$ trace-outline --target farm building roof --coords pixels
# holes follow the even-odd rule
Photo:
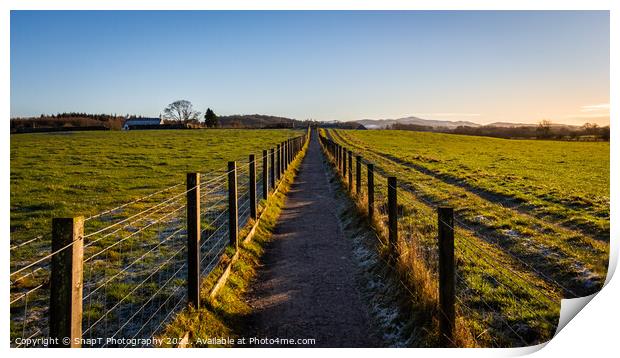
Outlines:
[[[133,125],[131,126],[140,125],[156,125],[161,124],[163,123],[162,119],[158,118],[130,118],[132,119],[128,119],[125,123],[125,125]]]

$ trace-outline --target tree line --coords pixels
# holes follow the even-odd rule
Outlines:
[[[528,126],[481,126],[477,127],[469,126],[459,126],[454,128],[438,127],[410,124],[402,124],[396,123],[385,128],[387,129],[416,131],[427,132],[437,132],[454,134],[495,137],[509,139],[536,139],[559,140],[579,140],[583,141],[592,140],[610,141],[610,126],[600,126],[594,123],[586,123],[581,126],[576,126],[554,125],[551,121],[543,120],[536,125]]]

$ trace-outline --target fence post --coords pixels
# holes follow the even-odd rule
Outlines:
[[[340,146],[337,144],[335,144],[335,160],[338,172],[339,170],[340,172],[340,160],[341,162],[340,153]]]
[[[255,220],[257,217],[257,212],[256,189],[256,163],[254,154],[249,154],[249,188],[250,210],[250,214],[251,218]]]
[[[342,166],[341,148],[340,144],[337,144],[336,153],[337,158],[338,172],[341,173]]]
[[[391,255],[394,263],[397,256],[398,232],[398,220],[397,187],[397,177],[388,177],[388,218],[389,240]]]
[[[268,159],[267,150],[263,150],[262,167],[262,172],[263,188],[262,195],[265,202],[268,198],[269,187],[268,170]]]
[[[353,169],[352,162],[352,152],[350,149],[348,152],[348,172],[349,178],[348,176],[349,191],[352,192],[353,190],[353,181],[352,183],[353,178],[353,174],[352,167]]]
[[[368,211],[368,215],[370,220],[372,220],[374,215],[374,164],[368,162],[367,167],[367,191]]]
[[[347,172],[347,149],[345,148],[344,147],[342,152],[343,158],[343,165],[342,172],[343,176],[343,180],[346,184]]]
[[[83,253],[84,217],[75,217],[73,218],[53,218],[52,223],[52,253],[57,252],[51,259],[50,290],[50,306],[49,331],[50,337],[58,340],[51,346],[81,348],[82,328],[83,264]],[[71,340],[68,342],[62,340],[67,338]]]
[[[276,170],[277,175],[277,179],[279,182],[281,175],[281,144],[277,144],[277,172]]]
[[[274,190],[275,188],[275,150],[274,148],[270,148],[270,181],[271,189]]]
[[[340,150],[340,155],[342,158],[343,159],[339,162],[342,166],[341,170],[342,176],[346,176],[347,174],[347,148],[343,147],[341,147]]]
[[[288,167],[288,160],[289,158],[288,153],[289,145],[288,140],[285,140],[284,143],[284,149],[283,147],[284,154],[283,152],[284,160],[284,165],[283,172],[287,172],[286,171]]]
[[[280,177],[282,177],[284,172],[284,142],[281,142],[280,151],[280,163],[279,167],[280,173]]]
[[[283,144],[283,159],[284,157],[283,164],[283,173],[285,173],[287,169],[288,163],[288,141],[284,141]]]
[[[287,157],[286,164],[286,169],[288,169],[289,163],[290,165],[291,157],[291,143],[290,139],[287,139],[286,144],[286,159]]]
[[[200,220],[200,173],[187,173],[186,185],[187,193],[187,250],[188,254],[187,261],[188,267],[187,274],[188,304],[192,305],[196,308],[200,308],[200,237],[201,233]]]
[[[228,195],[229,217],[229,239],[230,245],[234,247],[236,253],[238,246],[238,214],[237,191],[236,161],[232,161],[228,163],[228,187],[229,191]]]
[[[361,194],[361,157],[362,156],[358,155],[356,157],[356,194],[359,195]]]
[[[453,341],[455,325],[455,273],[454,250],[454,221],[453,208],[449,207],[438,207],[438,226],[439,248],[439,293],[440,315],[439,319],[440,327],[440,342],[441,346],[449,346],[453,345]]]

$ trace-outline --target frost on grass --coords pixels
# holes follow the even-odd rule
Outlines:
[[[353,215],[342,206],[338,208],[340,212],[339,219],[346,237],[352,241],[354,260],[359,269],[359,276],[358,283],[371,312],[369,312],[371,317],[381,327],[378,331],[385,346],[394,347],[408,347],[408,339],[404,329],[405,325],[396,298],[399,294],[396,288],[389,284],[381,274],[382,266],[376,252],[371,248],[374,238],[368,233],[364,232],[355,225]]]
[[[368,238],[363,235],[358,235],[353,238],[354,251],[353,251],[356,262],[362,270],[363,280],[363,291],[369,302],[373,317],[381,326],[382,338],[386,345],[393,347],[407,347],[407,341],[403,323],[400,319],[400,313],[396,302],[390,298],[396,295],[391,286],[385,283],[385,279],[376,273],[379,264],[377,255],[366,247]]]

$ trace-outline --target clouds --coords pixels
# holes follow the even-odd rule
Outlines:
[[[610,107],[609,103],[604,103],[606,104],[587,105],[581,106],[581,112],[603,112],[608,114],[609,112]],[[602,115],[602,113],[598,113],[598,115]]]
[[[441,112],[437,113],[414,113],[413,115],[417,117],[478,117],[482,115],[479,113],[460,113],[444,112]]]
[[[596,123],[600,125],[608,125],[610,121],[610,113],[609,115],[610,103],[600,103],[602,104],[584,105],[580,107],[579,113],[564,116],[562,120],[570,124],[582,124],[586,122],[592,122]]]

